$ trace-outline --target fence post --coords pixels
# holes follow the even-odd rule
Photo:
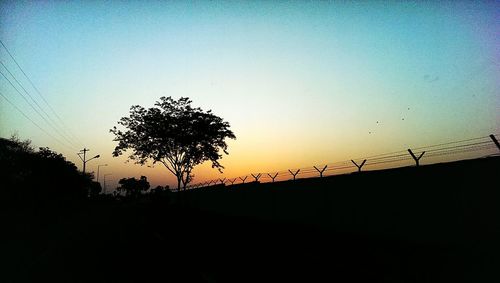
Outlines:
[[[243,178],[239,177],[239,178],[242,182],[244,184],[246,179],[247,179],[248,176],[246,176]]]
[[[232,179],[234,180],[228,179],[228,180],[231,184],[232,186],[236,180],[236,178]]]
[[[258,175],[251,174],[255,179],[255,180],[257,183],[262,174],[260,173],[256,174]]]
[[[226,178],[222,179],[220,179],[218,180],[222,183],[220,184],[225,184]]]
[[[361,172],[361,170],[363,166],[367,160],[365,160],[367,159],[363,160],[363,162],[359,165],[353,160],[350,161],[358,168],[358,172]]]
[[[499,150],[500,150],[500,144],[496,138],[492,133],[489,137],[491,138]]]
[[[321,169],[319,169],[315,166],[313,166],[319,173],[320,174],[320,178],[324,177],[323,176],[323,172],[326,170],[327,166],[326,164],[323,169],[319,170]]]
[[[277,177],[278,173],[277,173],[273,176],[271,176],[270,174],[266,174],[272,179],[272,182],[275,182],[275,178]]]
[[[416,157],[412,151],[410,150],[412,149],[408,149],[408,151],[416,163],[417,168],[419,165],[419,161],[425,153],[425,151],[424,151],[419,155],[421,156]]]
[[[300,169],[299,169],[294,173],[290,170],[288,170],[293,177],[294,182],[296,180],[296,176],[300,171]]]

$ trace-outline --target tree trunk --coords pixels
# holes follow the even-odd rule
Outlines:
[[[177,176],[176,175],[177,179],[177,186],[178,192],[177,190],[178,200],[178,205],[181,207],[185,206],[184,205],[184,199],[183,192],[181,190],[181,177]]]
[[[182,191],[181,190],[181,177],[177,177],[178,184],[178,188],[177,186],[178,189],[178,192]]]

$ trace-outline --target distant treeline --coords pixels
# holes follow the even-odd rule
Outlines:
[[[63,206],[70,207],[75,204],[89,199],[112,199],[119,200],[124,198],[131,199],[139,198],[145,194],[153,196],[167,196],[170,192],[169,185],[151,188],[146,176],[141,176],[139,180],[133,177],[120,179],[119,185],[113,194],[105,196],[101,194],[102,190],[100,183],[93,181],[93,173],[84,174],[78,170],[75,164],[67,160],[63,155],[52,150],[47,147],[41,147],[37,150],[32,146],[30,140],[21,140],[16,135],[8,139],[0,138],[0,210],[13,208],[18,209],[26,208],[31,210],[44,209],[57,209]]]
[[[86,199],[90,192],[98,193],[100,187],[97,183],[93,182],[90,174],[83,175],[72,162],[66,160],[64,156],[46,147],[42,147],[37,150],[34,149],[29,140],[21,140],[16,136],[12,136],[10,139],[0,138],[0,182],[1,192],[0,196],[2,209],[17,208],[29,208],[34,209],[43,207],[52,207],[60,205],[69,205]]]

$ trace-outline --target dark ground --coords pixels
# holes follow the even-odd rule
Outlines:
[[[266,281],[343,282],[500,282],[500,268],[498,236],[498,193],[495,185],[500,169],[497,158],[456,165],[440,165],[421,170],[374,172],[355,186],[343,190],[359,190],[354,194],[334,194],[338,207],[354,207],[358,214],[342,218],[318,218],[320,222],[330,221],[328,225],[317,225],[316,221],[308,222],[307,217],[296,221],[282,216],[297,199],[312,202],[304,196],[329,187],[328,182],[335,182],[337,189],[344,181],[360,180],[360,176],[342,177],[335,179],[302,181],[296,184],[307,187],[312,193],[301,191],[286,201],[283,185],[255,185],[246,192],[254,196],[253,190],[274,190],[273,216],[261,217],[267,208],[263,208],[251,198],[255,212],[253,217],[247,208],[238,210],[243,213],[230,213],[227,206],[220,209],[209,209],[211,204],[198,193],[196,202],[197,208],[193,208],[193,194],[185,196],[191,198],[190,209],[180,208],[177,204],[166,199],[147,199],[121,202],[97,201],[73,207],[45,209],[37,212],[21,210],[2,214],[3,225],[1,251],[0,282],[60,281],[67,282],[258,282]],[[383,203],[389,194],[368,194],[367,199],[363,197],[362,185],[371,184],[369,190],[386,190],[379,184],[396,183],[387,187],[392,198]],[[404,181],[413,174],[420,174],[416,190]],[[417,237],[404,237],[404,233],[413,234],[411,228],[415,225],[425,230]],[[378,229],[372,229],[373,216],[386,216]],[[230,201],[236,195],[217,192],[219,199]],[[402,198],[406,201],[398,204],[392,214],[387,214],[389,203],[398,203]],[[319,211],[325,212],[325,195],[320,193],[317,200],[322,200]],[[391,192],[395,187],[412,191],[410,195]],[[365,203],[370,201],[379,203],[381,214]],[[420,218],[440,220],[427,226],[425,221],[417,222]],[[430,213],[411,214],[417,206]],[[355,218],[358,226],[344,225],[347,220]],[[443,204],[443,195],[455,201]],[[322,182],[321,189],[314,189],[316,182]],[[343,225],[341,229],[335,229],[337,221]],[[400,180],[386,179],[403,175]],[[332,209],[327,212],[337,214],[339,210]],[[442,178],[436,182],[431,182],[433,178]],[[437,237],[431,238],[435,229]],[[369,207],[364,211],[359,207]]]

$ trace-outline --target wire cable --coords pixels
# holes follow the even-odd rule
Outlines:
[[[482,139],[489,138],[488,136],[484,136],[484,137],[473,138],[459,141],[450,142],[434,145],[427,146],[415,148],[411,150],[416,150],[432,148],[441,146],[453,144],[462,143],[470,141],[478,140]]]
[[[62,145],[72,150],[76,150],[75,149],[70,147],[55,137],[51,135],[51,134],[41,127],[28,116],[19,108],[12,102],[1,92],[0,91],[0,96],[2,96],[5,100],[28,120],[39,129],[51,138],[55,140],[61,144]]]
[[[489,138],[489,136],[468,139],[421,147],[412,150],[416,153],[420,153],[424,151],[416,152],[416,150],[427,149],[424,158],[430,158],[440,156],[458,154],[463,154],[480,151],[493,150],[497,148]],[[366,166],[369,166],[381,164],[401,162],[413,160],[406,150],[402,150],[389,153],[374,155],[370,157],[358,158],[353,160],[366,160]],[[349,160],[326,164],[327,168],[323,172],[323,177],[328,176],[332,176],[340,174],[345,174],[345,171],[358,168]],[[313,175],[319,176],[319,172],[313,167],[303,167],[301,168],[289,169],[294,173],[300,170],[295,176],[296,180],[305,177],[309,177]],[[281,171],[274,171],[270,173],[262,173],[260,180],[270,180],[267,182],[272,182],[272,178],[265,174],[278,174],[275,180],[292,180],[293,175],[287,170]],[[243,184],[240,178],[244,177],[236,177],[234,184]],[[485,156],[496,156],[500,155],[499,153],[493,153]],[[471,143],[465,142],[478,141]],[[323,166],[317,168],[323,169]]]
[[[14,80],[21,88],[24,92],[38,108],[49,120],[45,120],[50,126],[52,128],[64,139],[71,144],[76,147],[79,146],[69,139],[69,136],[65,135],[58,130],[60,129],[57,129],[57,125],[53,120],[47,113],[38,103],[33,97],[22,85],[11,72],[4,64],[0,59],[0,63],[10,75]]]
[[[9,83],[16,91],[35,112],[50,126],[57,132],[58,132],[48,121],[30,102],[29,101],[14,85],[5,75],[1,70],[0,73]],[[72,146],[71,147],[71,143],[69,143],[70,147],[74,149],[72,150],[76,150],[76,148]],[[60,136],[60,133],[59,134]]]
[[[66,129],[70,136],[71,134],[75,140],[79,141],[80,139],[74,135],[71,131],[65,124],[61,118],[44,97],[29,77],[24,71],[17,61],[6,46],[5,45],[1,39],[0,43],[14,62],[16,65],[26,78],[33,88],[42,99],[47,106],[57,119],[58,119],[62,126],[62,128],[66,128]]]

